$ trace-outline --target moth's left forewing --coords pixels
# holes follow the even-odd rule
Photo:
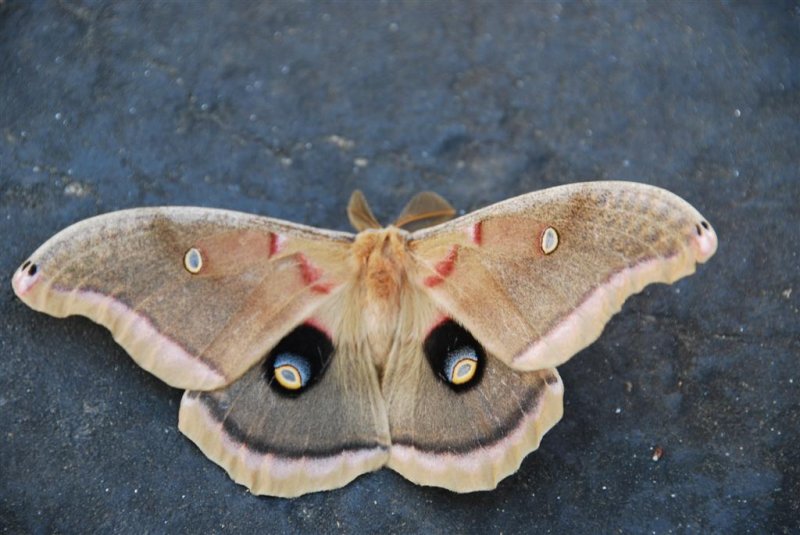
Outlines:
[[[659,188],[627,182],[595,182],[558,187],[517,197],[436,227],[414,233],[409,245],[417,266],[412,280],[450,315],[465,326],[493,354],[518,370],[534,370],[557,366],[596,339],[611,316],[619,310],[624,300],[651,282],[669,283],[694,272],[696,264],[704,262],[716,251],[717,239],[713,229],[697,210],[677,196]]]

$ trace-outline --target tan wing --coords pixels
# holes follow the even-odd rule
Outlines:
[[[534,370],[558,366],[597,338],[610,317],[619,310],[625,299],[651,282],[670,283],[694,272],[696,263],[706,262],[716,251],[717,239],[713,229],[694,208],[677,196],[659,188],[628,182],[596,182],[564,186],[524,195],[475,212],[442,225],[414,233],[410,245],[418,270],[411,278],[447,313],[465,326],[491,353],[517,369]]]
[[[523,458],[538,447],[542,437],[562,416],[563,385],[555,369],[526,372],[515,371],[488,352],[461,326],[441,314],[429,297],[418,293],[405,303],[398,329],[405,334],[388,364],[383,384],[392,443],[388,466],[417,484],[440,486],[460,493],[492,489],[501,480],[517,470]],[[467,365],[460,374],[454,357]]]
[[[63,230],[40,247],[17,271],[12,280],[15,293],[32,308],[58,317],[79,314],[107,327],[138,364],[172,386],[200,390],[214,389],[232,382],[260,359],[285,334],[336,293],[348,274],[346,261],[352,235],[330,232],[251,215],[213,209],[168,207],[125,210],[88,219]]]
[[[281,340],[265,359],[228,387],[211,392],[186,392],[181,403],[179,427],[211,459],[224,468],[235,481],[248,487],[252,493],[286,497],[341,487],[359,475],[382,467],[388,459],[390,442],[385,408],[373,363],[341,328],[342,302],[327,303],[314,315]],[[282,386],[278,373],[290,364],[290,378],[303,378],[293,391]]]

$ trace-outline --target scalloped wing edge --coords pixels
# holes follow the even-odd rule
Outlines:
[[[467,453],[429,453],[410,446],[392,444],[387,466],[415,484],[440,487],[459,493],[492,490],[505,478],[517,472],[525,457],[538,448],[543,436],[563,417],[563,383],[556,369],[547,371],[558,380],[545,386],[544,392],[535,409],[523,417],[513,431],[497,442]]]
[[[389,454],[387,447],[379,447],[343,452],[337,455],[319,458],[309,457],[289,458],[269,453],[260,453],[249,449],[246,443],[237,442],[226,433],[222,423],[218,422],[192,391],[186,391],[181,401],[178,427],[183,434],[196,444],[203,454],[224,469],[236,483],[246,486],[252,494],[291,498],[313,492],[336,489],[344,486],[362,474],[380,469],[386,464]]]

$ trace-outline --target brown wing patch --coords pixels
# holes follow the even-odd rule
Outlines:
[[[433,393],[420,398],[411,412],[403,414],[402,405],[389,405],[389,415],[393,442],[388,466],[415,483],[444,487],[457,492],[467,492],[492,489],[504,478],[517,471],[524,457],[539,446],[542,437],[563,415],[563,386],[555,370],[542,370],[535,372],[515,372],[496,359],[491,358],[481,384],[465,395],[455,395],[440,384],[432,383],[424,385],[434,389]]]
[[[325,350],[314,347],[303,347],[310,335],[304,334],[288,346],[278,345],[264,361],[228,387],[211,392],[187,392],[181,404],[179,427],[207,456],[225,469],[234,480],[248,487],[252,493],[288,497],[343,486],[360,474],[380,468],[388,460],[389,438],[385,409],[380,393],[375,370],[370,361],[348,346]],[[294,359],[304,355],[314,357],[318,351],[332,354],[323,365],[313,368],[300,363],[297,367],[301,375],[311,374],[315,377],[299,377],[302,384],[298,391],[285,389],[274,376],[282,366],[278,366],[283,358]]]
[[[407,296],[398,327],[402,332],[411,333],[396,349],[389,361],[382,387],[386,401],[392,444],[388,466],[415,483],[445,487],[458,493],[494,488],[501,479],[516,471],[525,455],[537,448],[543,434],[561,418],[563,387],[556,371],[517,372],[481,348],[468,332],[442,315],[428,298],[412,289]],[[469,347],[478,360],[479,370],[464,383],[460,382],[453,367]],[[440,335],[449,337],[431,344],[431,338]],[[448,323],[453,325],[450,333],[441,326]]]
[[[107,327],[138,364],[173,386],[194,389],[216,389],[240,376],[293,327],[320,306],[349,277],[348,258],[350,242],[347,235],[337,235],[254,216],[216,210],[180,208],[126,210],[83,221],[59,233],[41,247],[28,261],[37,264],[36,278],[19,271],[12,280],[15,291],[30,307],[61,317],[79,313]],[[186,254],[194,248],[200,258],[189,259],[196,272],[186,269]]]

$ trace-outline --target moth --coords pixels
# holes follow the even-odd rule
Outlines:
[[[555,368],[595,340],[626,298],[653,282],[670,283],[691,273],[716,252],[717,234],[697,210],[676,195],[655,187],[627,182],[593,182],[562,186],[526,194],[457,218],[451,206],[433,192],[414,197],[393,225],[382,228],[359,191],[352,195],[347,213],[358,234],[329,231],[274,219],[223,210],[185,207],[138,208],[101,215],[72,225],[45,242],[14,274],[12,284],[17,296],[32,308],[57,317],[80,314],[108,328],[136,363],[173,387],[185,389],[179,412],[179,429],[236,481],[254,493],[286,497],[341,487],[360,475],[387,466],[413,482],[463,492],[491,489],[516,469],[562,415],[563,383]]]

